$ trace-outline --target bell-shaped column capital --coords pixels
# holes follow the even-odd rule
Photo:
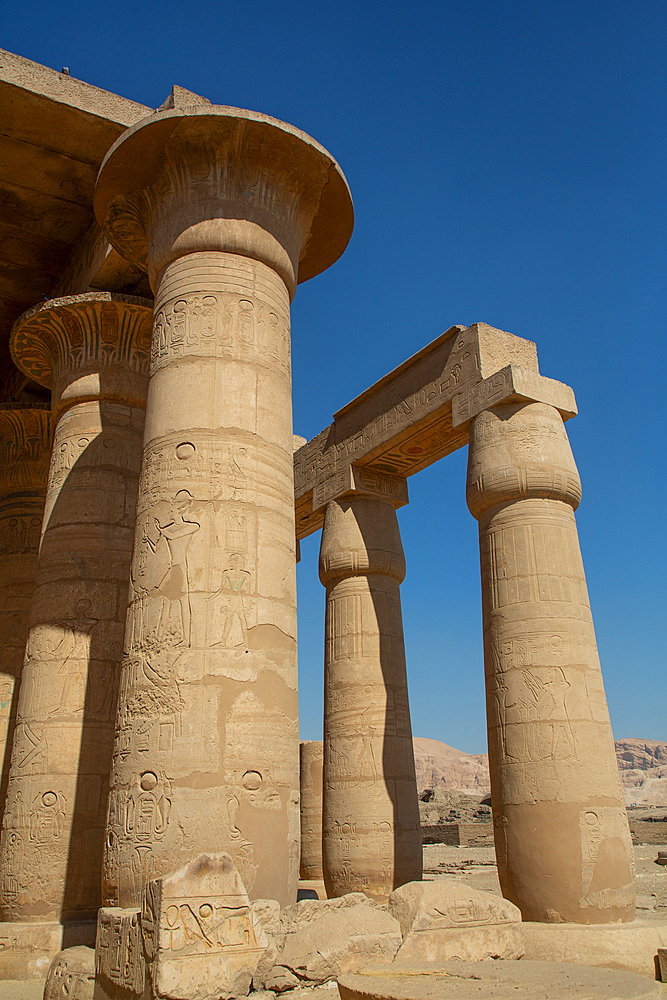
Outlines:
[[[223,251],[260,260],[281,275],[292,297],[297,284],[323,272],[342,255],[353,230],[353,207],[348,185],[339,165],[319,143],[295,127],[256,112],[224,106],[206,105],[160,111],[127,130],[109,150],[99,172],[94,204],[96,216],[113,247],[128,260],[147,270],[154,291],[166,266],[184,255],[205,251]]]
[[[319,560],[319,573],[322,584],[328,586],[343,578],[376,574],[389,577],[401,583],[405,576],[406,566],[395,509],[391,501],[361,494],[332,501],[327,507],[322,535]]]
[[[6,403],[0,405],[0,497],[17,492],[44,492],[47,482],[53,433],[53,422],[49,404],[21,403]]]
[[[581,499],[581,483],[561,414],[555,407],[544,403],[512,402],[495,406],[482,412],[473,419],[470,434],[466,497],[470,512],[478,519],[490,508],[528,498],[539,498],[563,501],[576,509]]]
[[[52,389],[52,407],[55,415],[73,404],[89,400],[111,399],[138,406],[145,406],[150,354],[152,311],[152,300],[106,292],[91,293],[52,299],[25,312],[14,324],[10,338],[10,348],[15,364],[38,383]]]

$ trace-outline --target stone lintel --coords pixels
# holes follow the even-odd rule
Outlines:
[[[326,502],[348,491],[352,467],[403,480],[467,444],[472,410],[482,401],[481,410],[511,397],[550,403],[558,408],[565,419],[577,413],[572,390],[539,374],[535,343],[479,322],[467,327],[453,326],[334,414],[334,422],[294,453],[294,471],[297,538],[303,538],[322,527]]]
[[[390,500],[396,509],[408,503],[407,481],[403,478],[384,474],[372,469],[351,465],[345,467],[327,479],[319,483],[313,490],[313,512],[325,507],[328,502],[345,496],[364,495]]]
[[[564,421],[573,417],[578,413],[573,390],[563,383],[520,368],[513,364],[509,364],[500,370],[476,385],[454,396],[452,403],[452,427],[456,428],[470,421],[473,417],[495,405],[519,399],[529,402],[541,402],[549,404],[558,409]]]

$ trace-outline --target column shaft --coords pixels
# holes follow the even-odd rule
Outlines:
[[[323,778],[323,741],[309,741],[300,744],[300,802],[301,826],[300,878],[306,880],[323,880],[322,861],[322,800]]]
[[[120,701],[107,829],[104,897],[109,904],[137,905],[144,881],[172,870],[202,851],[230,851],[250,895],[287,901],[295,896],[298,873],[298,730],[289,299],[283,280],[265,264],[225,252],[198,252],[167,266],[156,294],[151,370]]]
[[[59,414],[55,431],[31,619],[20,692],[0,856],[0,900],[5,921],[93,920],[99,906],[104,825],[134,521],[148,355],[146,335],[150,312],[145,301],[98,293],[51,301],[17,321],[12,339],[15,358],[34,378],[42,365],[53,368],[54,410]]]
[[[467,498],[472,513],[479,520],[489,752],[496,848],[502,893],[520,907],[525,920],[597,923],[632,919],[634,912],[634,857],[622,795],[573,509],[580,500],[580,484],[562,420],[555,408],[539,403],[498,406],[475,417],[471,430]]]
[[[326,587],[325,692],[323,804],[323,872],[329,897],[359,891],[385,899],[395,887],[422,877],[421,840],[408,696],[399,588],[406,570],[394,506],[388,501],[360,496],[328,503],[320,551],[320,578]]]

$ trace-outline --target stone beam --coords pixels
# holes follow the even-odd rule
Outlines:
[[[535,343],[481,323],[466,327],[455,325],[335,413],[334,422],[294,454],[294,477],[297,538],[301,539],[323,527],[326,502],[356,490],[393,496],[396,507],[408,502],[405,479],[468,443],[470,419],[490,406],[513,400],[546,402],[558,409],[564,421],[577,413],[573,391],[565,384],[540,376]]]

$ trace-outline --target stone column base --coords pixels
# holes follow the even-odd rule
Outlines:
[[[653,979],[657,978],[657,949],[667,945],[667,920],[651,920],[637,919],[624,924],[584,925],[523,922],[526,960],[575,963],[590,966],[599,966],[636,972]]]
[[[8,922],[0,922],[0,981],[7,979],[22,980],[45,979],[52,960],[62,949],[78,945],[95,946],[96,921],[76,923],[64,924],[57,922],[34,923]]]
[[[298,900],[308,898],[314,898],[312,894],[313,890],[316,893],[319,900],[327,900],[326,890],[323,879],[300,879],[298,883]]]

